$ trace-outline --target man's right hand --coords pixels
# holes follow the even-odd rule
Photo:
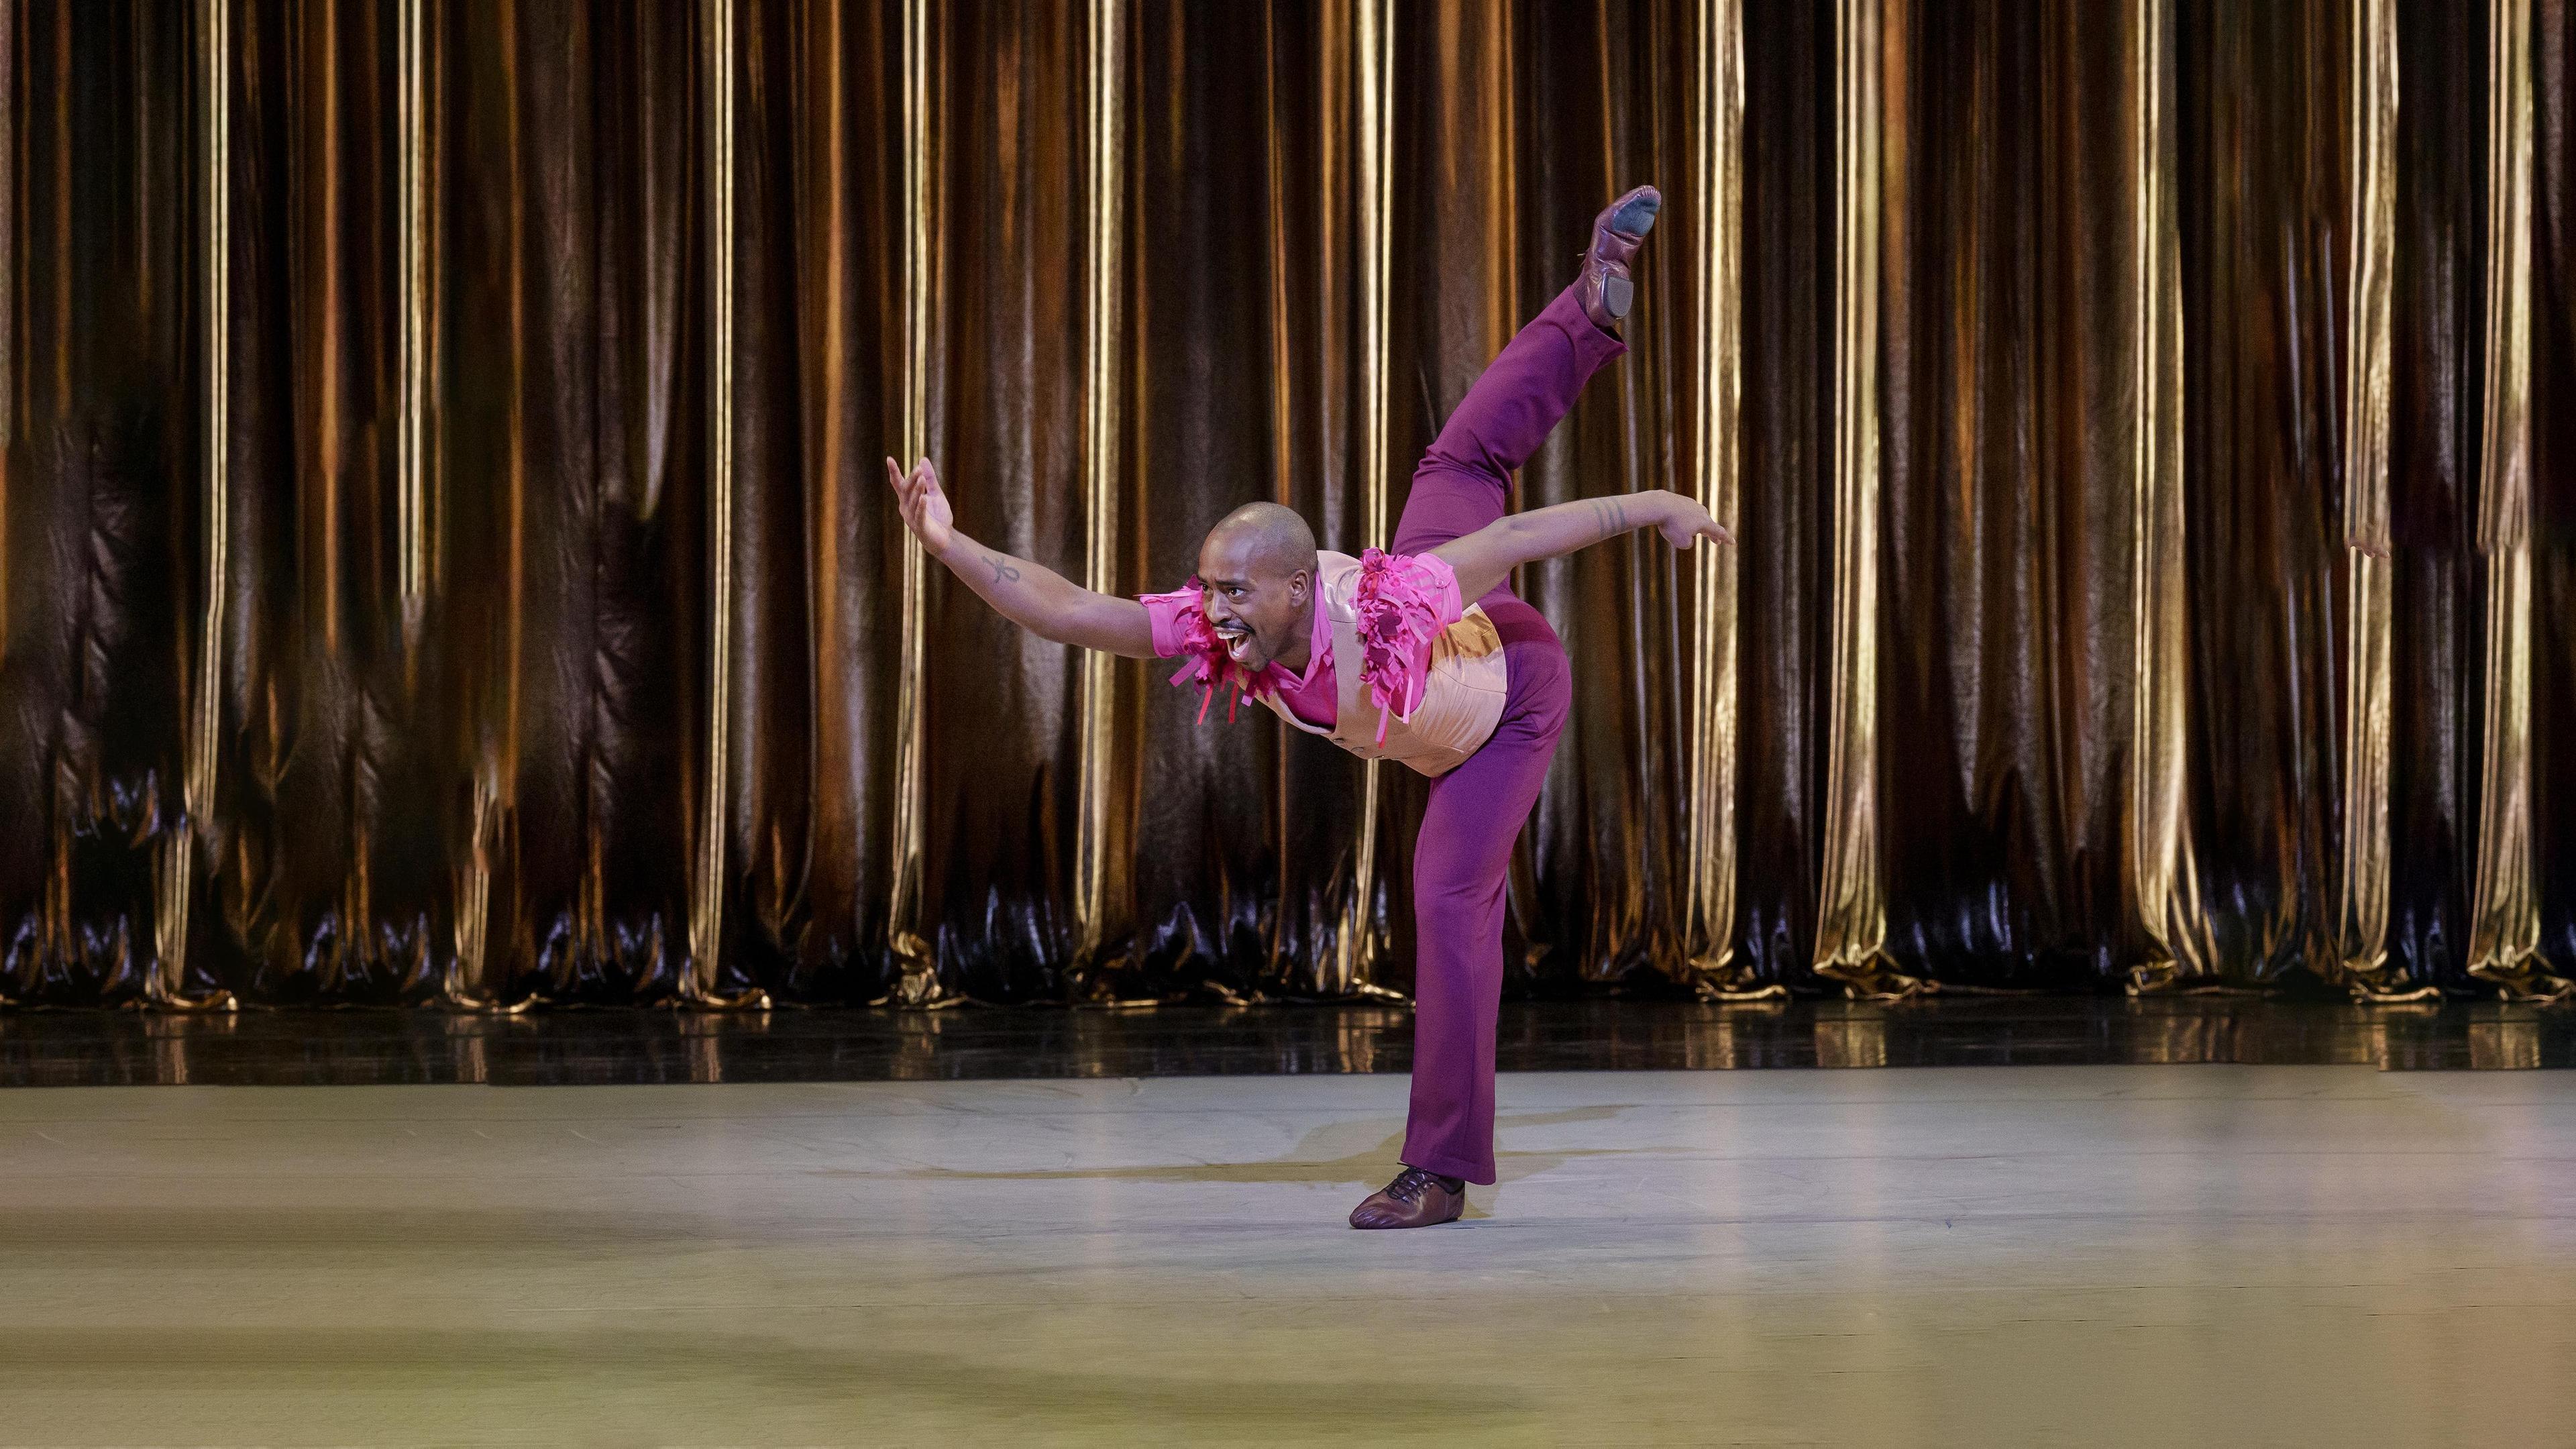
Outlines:
[[[889,481],[896,492],[903,522],[933,558],[944,558],[955,537],[952,525],[953,514],[929,459],[919,459],[908,477],[893,457],[885,459]]]
[[[1105,595],[1076,586],[1043,565],[993,550],[955,531],[951,507],[927,458],[917,462],[908,477],[890,457],[886,468],[905,524],[927,552],[1003,616],[1046,639],[1135,658],[1154,657],[1153,623],[1144,605],[1135,599]]]

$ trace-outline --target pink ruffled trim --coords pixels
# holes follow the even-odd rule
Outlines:
[[[1389,716],[1409,722],[1425,694],[1433,640],[1464,614],[1455,572],[1445,561],[1430,555],[1399,556],[1372,547],[1361,555],[1361,573],[1353,605],[1364,665],[1361,677],[1380,713],[1378,742],[1383,744]]]
[[[1183,605],[1169,613],[1172,653],[1185,661],[1170,680],[1174,686],[1196,681],[1204,687],[1198,719],[1202,723],[1218,688],[1231,689],[1227,719],[1233,722],[1239,702],[1247,694],[1257,697],[1268,687],[1231,658],[1199,603],[1202,585],[1194,578],[1184,590],[1144,597],[1149,608],[1177,603]],[[1166,641],[1158,637],[1158,647]]]

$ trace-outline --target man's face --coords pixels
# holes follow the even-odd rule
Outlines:
[[[1203,542],[1197,573],[1202,584],[1203,611],[1236,663],[1255,673],[1310,639],[1312,578],[1307,568],[1284,573],[1257,557],[1254,540],[1218,534]]]

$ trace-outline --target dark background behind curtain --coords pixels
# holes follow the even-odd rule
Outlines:
[[[436,178],[429,586],[415,615],[401,592],[396,487],[401,278],[393,4],[236,0],[230,290],[210,299],[200,261],[205,139],[193,8],[149,0],[18,0],[7,8],[6,474],[0,474],[0,995],[55,1004],[136,999],[153,962],[210,590],[224,591],[213,818],[196,822],[188,989],[263,1001],[667,1000],[689,955],[690,881],[705,814],[713,535],[708,520],[705,52],[700,6],[450,0],[432,5],[429,152]],[[2129,10],[2065,0],[1885,1],[1879,816],[1890,951],[1905,969],[1973,985],[2102,990],[2120,980],[2129,700]],[[903,535],[881,483],[901,423],[904,179],[900,3],[737,0],[733,508],[723,987],[865,1001],[886,988]],[[2342,806],[2348,0],[2178,0],[2168,13],[2185,339],[2189,827],[2212,937],[2239,983],[2306,981],[2330,951]],[[1134,0],[1125,27],[1119,586],[1175,587],[1202,531],[1236,502],[1272,497],[1318,524],[1327,547],[1368,536],[1361,431],[1353,21],[1347,5]],[[1087,960],[1072,911],[1078,664],[1017,633],[934,570],[927,599],[924,931],[949,989],[1000,1000],[1122,990],[1313,990],[1355,887],[1361,768],[1263,714],[1193,725],[1166,667],[1120,665],[1112,793],[1110,940]],[[1392,52],[1389,515],[1421,449],[1485,359],[1570,276],[1592,213],[1647,179],[1671,198],[1648,252],[1631,351],[1530,465],[1521,505],[1692,482],[1690,249],[1709,244],[1687,168],[1695,7],[1680,0],[1399,5]],[[1836,266],[1834,7],[1750,0],[1743,13],[1740,713],[1735,949],[1757,979],[1809,986],[1824,827]],[[2391,955],[2415,979],[2461,986],[2475,864],[2485,566],[2476,550],[2486,180],[2485,6],[2401,2],[2392,490],[2396,540]],[[1079,7],[931,3],[934,286],[929,441],[975,536],[1078,572],[1088,41]],[[1661,985],[1682,972],[1689,683],[1685,574],[1644,538],[1531,569],[1579,696],[1512,884],[1512,986]],[[2534,818],[2544,947],[2576,962],[2576,303],[2571,303],[2568,5],[2536,0]],[[1386,771],[1375,876],[1362,915],[1389,985],[1410,977],[1408,859],[1421,782]],[[230,320],[227,568],[208,578],[206,318]]]

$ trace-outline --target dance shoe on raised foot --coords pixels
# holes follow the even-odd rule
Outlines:
[[[1385,1187],[1364,1200],[1350,1215],[1351,1227],[1362,1229],[1398,1229],[1443,1224],[1460,1218],[1466,1202],[1464,1181],[1446,1178],[1408,1165]]]
[[[1640,186],[1618,198],[1596,218],[1591,244],[1584,257],[1579,296],[1587,317],[1605,332],[1613,333],[1632,307],[1633,285],[1628,266],[1659,213],[1661,197],[1655,186]]]

